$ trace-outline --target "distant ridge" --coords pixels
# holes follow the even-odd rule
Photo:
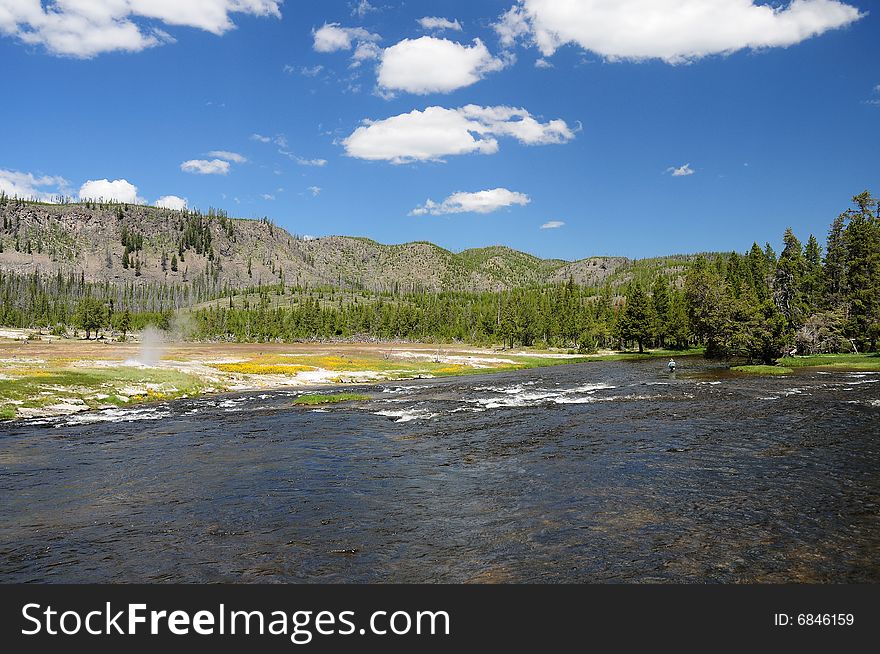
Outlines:
[[[387,246],[366,238],[339,236],[310,239],[291,234],[268,220],[233,219],[220,212],[177,211],[140,205],[85,203],[49,204],[0,198],[0,245],[0,270],[24,274],[75,273],[90,281],[129,284],[161,283],[176,284],[209,280],[213,287],[241,288],[282,283],[307,287],[335,286],[380,292],[441,291],[497,291],[520,287],[573,281],[579,285],[598,286],[612,279],[625,281],[635,262],[623,257],[592,257],[572,262],[541,258],[503,246],[469,249],[456,254],[426,241]],[[674,274],[692,257],[688,255],[649,260],[652,268]]]

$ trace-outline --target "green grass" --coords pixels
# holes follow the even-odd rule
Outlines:
[[[807,367],[826,367],[862,371],[880,371],[880,352],[871,354],[828,354],[808,356],[788,357],[778,360],[785,365],[794,368]]]
[[[315,406],[341,403],[355,401],[365,401],[370,399],[368,395],[349,393],[340,393],[338,394],[312,394],[302,395],[294,399],[293,404],[304,406]]]
[[[106,405],[124,406],[128,404],[148,401],[167,400],[199,394],[203,387],[202,382],[195,376],[172,370],[145,370],[134,368],[117,367],[113,368],[89,369],[58,368],[18,370],[12,371],[13,379],[0,379],[0,417],[15,418],[17,408],[37,408],[59,403],[68,400],[82,400],[91,410]],[[153,389],[147,389],[146,384],[154,385]]]
[[[731,371],[739,373],[759,375],[782,375],[791,374],[794,370],[791,368],[782,366],[760,365],[744,365],[742,366],[731,367]]]

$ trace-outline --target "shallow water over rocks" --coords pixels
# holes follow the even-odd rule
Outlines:
[[[371,401],[316,409],[292,406],[293,391],[204,398],[0,426],[0,581],[99,582],[811,582],[880,581],[880,374],[806,371],[771,378],[736,375],[698,358],[689,358],[670,376],[663,361],[601,362],[489,375],[358,387]]]

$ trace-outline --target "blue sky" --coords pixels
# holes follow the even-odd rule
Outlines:
[[[121,0],[59,0],[56,5],[0,0],[0,67],[4,74],[0,188],[34,194],[132,194],[149,203],[171,195],[204,210],[213,205],[243,218],[268,216],[295,233],[363,235],[387,243],[428,240],[454,250],[500,243],[546,257],[575,259],[604,253],[637,257],[707,250],[746,250],[754,240],[778,243],[785,227],[824,237],[829,223],[863,189],[879,192],[880,96],[880,14],[865,0],[805,0],[772,8],[745,0],[714,0],[712,9],[695,19],[688,6],[704,0],[656,0],[661,17],[647,15],[644,0],[623,0],[601,13],[601,0],[561,3],[544,0],[461,2],[202,0],[200,15],[178,8],[181,2]]]

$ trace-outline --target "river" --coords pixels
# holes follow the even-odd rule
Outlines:
[[[54,419],[0,424],[0,582],[880,582],[880,373],[799,371],[786,377],[738,376],[698,358],[687,358],[671,376],[662,361],[598,362],[506,373],[357,387],[370,401],[319,409],[291,406],[299,390],[200,398]]]

